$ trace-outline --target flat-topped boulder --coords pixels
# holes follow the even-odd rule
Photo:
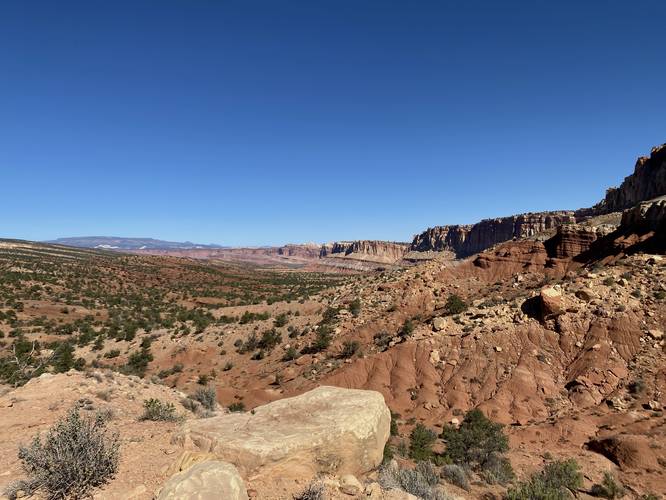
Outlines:
[[[391,415],[382,395],[378,392],[323,386],[298,396],[277,401],[256,408],[251,412],[230,414],[185,423],[181,431],[174,437],[174,441],[190,449],[196,448],[235,465],[245,477],[267,473],[280,474],[284,477],[309,477],[319,473],[362,474],[371,470],[381,463],[384,447],[389,437]]]

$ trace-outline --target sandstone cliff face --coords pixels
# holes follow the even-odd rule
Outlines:
[[[666,227],[666,195],[658,198],[640,203],[628,210],[624,211],[622,217],[621,228],[629,227],[641,231],[663,231]]]
[[[358,240],[356,241],[338,242],[322,245],[319,256],[321,258],[344,258],[390,264],[397,262],[408,252],[410,247],[408,243],[401,243],[371,240]]]
[[[649,200],[666,194],[666,143],[652,149],[650,157],[639,157],[635,166],[634,173],[626,177],[619,187],[608,189],[605,199],[590,209],[579,210],[576,215],[596,215],[618,211],[630,208],[642,201]]]
[[[608,225],[600,226],[586,226],[578,224],[567,224],[558,227],[556,235],[544,243],[550,257],[562,259],[573,258],[588,251],[594,242],[603,237],[611,233],[616,227]]]
[[[472,225],[437,226],[415,236],[410,249],[416,251],[453,251],[457,257],[465,257],[482,251],[497,244],[517,238],[530,237],[542,232],[553,229],[563,224],[576,223],[573,211],[561,211],[557,212],[530,213],[500,218],[483,220],[476,224]]]

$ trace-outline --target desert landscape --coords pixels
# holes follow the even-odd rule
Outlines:
[[[418,233],[411,243],[365,241],[254,248],[113,248],[97,239],[72,246],[16,240],[0,240],[0,482],[6,497],[167,499],[412,498],[658,498],[666,492],[666,372],[664,332],[666,312],[666,144],[638,159],[634,171],[595,206],[575,211],[524,214],[458,226],[440,226]],[[104,436],[91,461],[107,459],[108,475],[88,478],[79,488],[38,475],[40,468],[72,466],[39,460],[69,426],[81,433],[89,425]]]
[[[666,132],[663,121],[666,1],[573,1],[199,0],[2,0],[0,10],[0,500],[666,500]]]

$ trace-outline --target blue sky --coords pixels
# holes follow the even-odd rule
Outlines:
[[[666,2],[654,1],[359,1],[212,1],[7,1],[0,3],[0,236],[41,240],[64,236],[99,235],[140,236],[235,245],[256,245],[358,238],[405,240],[429,226],[532,211],[590,206],[632,171],[636,157],[665,141],[664,108],[666,89],[665,40],[663,34]]]

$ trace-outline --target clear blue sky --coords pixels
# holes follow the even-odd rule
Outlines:
[[[88,235],[144,236],[235,245],[253,245],[360,238],[406,240],[427,227],[522,212],[589,206],[632,171],[635,159],[666,139],[666,40],[664,36],[665,1],[419,1],[307,0],[49,1],[6,0],[0,3],[0,236],[35,239]]]

